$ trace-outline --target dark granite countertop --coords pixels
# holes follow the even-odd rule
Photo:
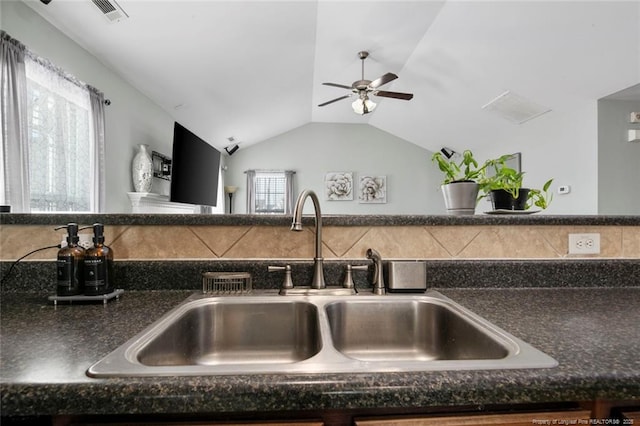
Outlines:
[[[550,369],[347,374],[272,375],[95,379],[85,376],[87,368],[190,295],[193,291],[128,291],[118,300],[104,305],[52,305],[40,293],[6,293],[1,296],[1,388],[2,416],[67,414],[204,413],[243,411],[274,411],[389,407],[418,407],[508,404],[605,399],[640,399],[640,333],[638,327],[640,287],[606,288],[441,289],[440,292],[558,360],[560,366]]]
[[[463,216],[445,215],[332,215],[323,215],[324,226],[411,226],[510,225],[551,225],[578,226],[582,225],[595,226],[640,226],[640,215],[547,215],[543,214],[525,215],[494,215],[480,214]],[[218,214],[50,214],[1,213],[0,224],[17,225],[58,225],[70,222],[77,222],[81,224],[89,224],[100,222],[106,225],[214,225],[223,226],[227,225],[240,226],[291,226],[291,215]],[[311,225],[315,219],[312,215],[305,215],[303,223]]]

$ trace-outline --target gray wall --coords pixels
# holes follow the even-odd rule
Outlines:
[[[19,40],[31,50],[48,59],[85,82],[103,91],[112,104],[106,108],[106,162],[107,166],[106,179],[106,212],[131,212],[131,204],[125,192],[133,191],[130,168],[136,145],[142,143],[149,144],[151,149],[171,155],[174,120],[170,115],[131,85],[101,63],[93,56],[50,24],[22,2],[12,1],[0,1],[0,23],[2,28],[13,37]],[[166,188],[162,188],[163,181],[154,178],[154,192],[166,192]]]
[[[640,101],[598,100],[598,214],[617,214],[640,215],[640,142],[628,142],[628,129],[640,129],[640,124],[633,124],[629,122],[630,112],[640,112]]]
[[[329,214],[445,214],[444,205],[440,191],[441,173],[431,161],[431,152],[381,130],[365,124],[310,123],[268,140],[245,148],[241,147],[233,156],[226,158],[225,184],[240,187],[234,197],[234,213],[246,213],[246,176],[244,172],[249,169],[288,169],[296,171],[296,193],[304,189],[312,189],[317,193],[321,201],[322,212]],[[326,172],[354,172],[354,201],[326,201],[324,194],[324,179]],[[387,177],[387,204],[360,204],[357,198],[358,176],[363,174],[383,175]],[[308,205],[304,212],[311,210]]]

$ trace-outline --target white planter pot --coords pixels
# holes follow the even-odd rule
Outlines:
[[[479,187],[477,183],[470,181],[460,181],[458,182],[454,182],[441,186],[446,208],[448,214],[455,215],[474,215],[477,202]]]

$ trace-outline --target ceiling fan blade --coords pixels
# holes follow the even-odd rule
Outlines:
[[[377,96],[386,97],[390,98],[406,100],[410,100],[413,98],[413,94],[409,93],[394,92],[386,91],[374,91],[373,94]]]
[[[398,78],[398,76],[392,73],[387,73],[375,80],[370,83],[369,86],[370,88],[374,89],[390,82]]]
[[[323,103],[318,105],[318,107],[321,107],[347,98],[351,96],[352,95],[346,95],[339,97],[329,101]]]
[[[351,86],[343,85],[342,84],[330,83],[324,82],[326,83],[321,83],[324,85],[341,88],[347,89],[351,90],[352,88]]]

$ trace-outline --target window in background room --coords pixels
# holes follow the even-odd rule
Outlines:
[[[247,212],[258,214],[291,214],[293,210],[293,176],[295,172],[291,171],[270,171],[250,170],[246,172],[247,174],[248,200]]]

